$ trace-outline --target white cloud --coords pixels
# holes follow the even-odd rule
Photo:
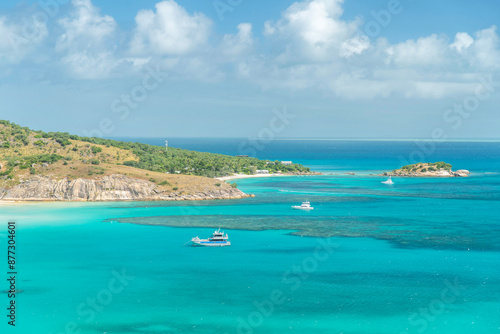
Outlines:
[[[88,48],[100,47],[105,41],[115,33],[117,26],[116,22],[112,17],[107,15],[101,16],[98,8],[94,6],[90,0],[73,0],[72,3],[74,7],[73,13],[68,17],[59,20],[59,24],[66,31],[57,39],[56,49],[61,50],[85,47]]]
[[[99,9],[93,5],[90,0],[72,0],[73,9],[69,16],[61,19],[58,22],[62,29],[64,30],[57,40],[55,49],[63,55],[61,60],[68,70],[70,74],[77,78],[86,79],[100,79],[107,78],[112,71],[117,65],[117,61],[114,55],[114,44],[113,39],[117,29],[117,25],[115,21],[111,16],[105,15],[101,15]]]
[[[356,36],[342,43],[340,54],[343,58],[344,57],[348,58],[354,55],[358,55],[362,53],[370,47],[370,43],[368,38],[365,36]]]
[[[497,27],[495,26],[490,27],[490,28],[479,31],[475,34],[476,39],[473,45],[474,57],[472,64],[479,68],[490,70],[500,70],[500,40],[498,35],[496,31]]]
[[[45,22],[41,22],[33,16],[27,16],[20,19],[12,20],[5,16],[0,16],[0,62],[5,61],[11,63],[15,63],[21,61],[29,53],[36,49],[45,39],[48,35],[48,29]]]
[[[466,49],[470,47],[473,44],[474,40],[469,34],[465,33],[457,33],[455,37],[455,39],[454,43],[450,44],[450,47],[454,49],[459,53],[461,53]]]
[[[254,40],[252,32],[252,25],[249,23],[242,23],[237,26],[238,32],[236,35],[228,34],[224,35],[222,42],[220,47],[226,59],[229,58],[234,59],[234,57],[242,56],[246,56],[250,54],[254,45]]]
[[[213,22],[201,13],[195,13],[191,15],[182,7],[173,0],[167,0],[156,4],[156,12],[149,10],[141,10],[137,15],[135,19],[136,23],[136,28],[131,43],[131,51],[136,54],[140,54],[151,53],[159,55],[184,55],[194,51],[202,47],[207,42]]]
[[[48,39],[48,28],[41,23],[29,43],[19,43],[19,52],[13,52],[11,36],[23,36],[23,26],[12,18],[0,17],[0,63],[18,61],[41,45],[42,41],[56,41],[49,54],[39,53],[33,63],[54,58],[58,65],[63,64],[70,76],[80,79],[106,79],[118,76],[137,76],[147,63],[161,64],[164,71],[168,71],[170,80],[187,80],[205,82],[216,82],[233,76],[243,83],[249,82],[260,85],[263,89],[316,90],[330,95],[353,99],[397,96],[432,99],[459,94],[468,94],[473,90],[481,73],[495,73],[500,70],[500,42],[495,26],[474,33],[458,32],[451,42],[448,36],[434,34],[393,44],[383,38],[371,39],[361,33],[364,29],[360,20],[348,21],[343,18],[343,0],[303,0],[292,3],[277,19],[264,23],[264,37],[256,38],[253,31],[263,27],[255,27],[250,23],[240,23],[235,33],[218,36],[212,32],[213,22],[202,13],[189,13],[174,0],[161,1],[151,10],[140,10],[135,17],[136,26],[130,33],[130,39],[125,41],[113,17],[104,14],[88,0],[73,0],[69,14],[57,21],[60,28],[52,31],[59,34]]]
[[[389,48],[388,52],[395,64],[402,66],[419,66],[438,65],[447,60],[445,55],[448,47],[446,39],[433,34],[433,35],[427,37],[423,37],[416,40],[408,40]]]
[[[352,54],[353,50],[352,44],[357,40],[352,40],[350,44],[346,45],[344,43],[355,35],[360,25],[360,21],[347,22],[340,19],[343,12],[342,4],[344,0],[313,0],[293,3],[288,9],[284,11],[281,18],[275,23],[271,21],[266,22],[264,32],[266,36],[273,38],[275,42],[282,45],[283,50],[283,54],[279,59],[301,59],[311,61],[324,61],[340,55],[341,50],[346,51]],[[358,48],[356,50],[361,53],[366,47]]]
[[[74,77],[81,79],[106,79],[117,64],[114,63],[116,60],[112,53],[108,52],[95,53],[91,52],[82,51],[80,52],[70,53],[61,60],[71,72]]]
[[[466,33],[458,33],[451,45],[447,36],[434,34],[393,44],[382,38],[371,40],[360,32],[361,21],[348,22],[342,18],[342,0],[304,0],[292,4],[276,22],[269,21],[264,24],[264,35],[279,51],[255,59],[246,66],[247,73],[265,89],[282,89],[301,90],[310,89],[328,91],[340,97],[351,98],[366,98],[398,96],[435,99],[458,94],[470,94],[477,85],[477,76],[485,69],[493,70],[499,66],[499,40],[494,27],[477,32],[475,40]]]

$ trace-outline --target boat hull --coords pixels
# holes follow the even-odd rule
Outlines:
[[[304,207],[296,206],[292,206],[292,209],[299,210],[307,211],[315,209],[312,207]]]
[[[220,247],[229,246],[232,244],[228,241],[221,242],[205,241],[202,240],[198,241],[192,241],[192,246],[207,247]]]

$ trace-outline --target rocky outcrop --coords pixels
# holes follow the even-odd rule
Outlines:
[[[389,176],[410,177],[452,177],[456,176],[453,171],[449,170],[426,171],[417,171],[399,170],[395,170],[391,172],[386,172],[381,175],[384,176]]]
[[[411,177],[467,177],[471,173],[467,170],[463,170],[451,171],[451,165],[440,162],[441,163],[421,163],[410,165],[405,166],[399,169],[388,172],[381,174],[381,176],[388,176]],[[445,166],[443,168],[439,166]]]
[[[452,173],[454,173],[454,176],[461,177],[465,177],[469,176],[470,172],[467,170],[458,170]]]
[[[37,176],[30,179],[9,189],[4,189],[0,188],[0,200],[17,201],[129,201],[182,200],[232,199],[248,197],[249,196],[237,189],[225,184],[219,187],[208,188],[194,194],[185,194],[181,192],[168,192],[160,189],[155,183],[140,179],[132,178],[122,175],[116,174],[96,179],[85,179],[81,178],[73,180],[64,179],[60,180],[55,180],[47,177]]]

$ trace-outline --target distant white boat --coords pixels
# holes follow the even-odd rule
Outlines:
[[[311,207],[311,206],[309,201],[305,202],[301,202],[303,203],[299,206],[292,206],[292,209],[303,210],[312,210],[315,208]]]
[[[391,178],[391,176],[389,176],[389,177],[386,181],[382,181],[381,183],[390,185],[394,184],[394,183]]]

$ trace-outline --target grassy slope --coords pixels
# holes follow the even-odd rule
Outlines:
[[[0,172],[7,172],[10,168],[7,161],[18,161],[22,164],[24,158],[46,154],[55,154],[65,157],[43,168],[42,163],[36,163],[34,169],[36,175],[48,176],[54,179],[94,178],[98,176],[116,174],[121,174],[136,178],[152,181],[158,184],[161,190],[182,192],[186,194],[191,194],[216,187],[219,181],[204,177],[189,175],[166,174],[161,172],[157,172],[121,165],[125,161],[139,161],[138,157],[131,151],[110,146],[92,144],[78,140],[71,140],[71,144],[63,146],[51,138],[34,138],[41,133],[33,131],[26,135],[28,144],[15,140],[11,132],[12,128],[0,123],[0,165],[2,165]],[[34,176],[29,168],[22,168],[16,165],[8,175],[0,176],[0,187],[9,188],[21,182]],[[92,153],[92,147],[100,147],[102,151],[97,153]],[[100,165],[94,165],[89,162],[94,158],[100,161]],[[42,146],[33,144],[40,141],[44,142]],[[10,148],[2,147],[8,141]]]
[[[181,192],[187,194],[213,189],[220,186],[220,181],[205,177],[225,176],[235,172],[251,174],[257,169],[268,169],[272,172],[279,171],[291,173],[300,173],[309,172],[309,169],[297,164],[286,166],[277,161],[271,164],[265,161],[254,158],[245,158],[171,148],[167,151],[162,147],[138,143],[121,142],[97,138],[78,137],[67,133],[45,133],[0,120],[0,187],[9,188],[36,175],[48,176],[55,179],[95,178],[102,175],[121,174],[154,182],[159,185],[161,190]],[[176,170],[182,173],[177,175]],[[42,165],[48,162],[48,166]]]

